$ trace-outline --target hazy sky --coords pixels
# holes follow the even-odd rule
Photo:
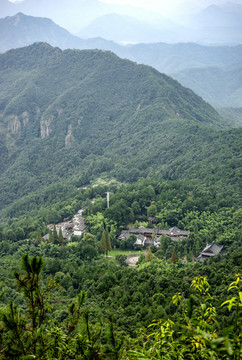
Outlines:
[[[164,13],[168,13],[175,7],[179,4],[184,3],[184,0],[168,0],[170,1],[164,0],[98,0],[101,2],[111,4],[126,5],[130,5],[144,8],[144,9],[161,12]],[[192,0],[191,1],[191,2],[196,3],[196,1]]]
[[[171,12],[179,5],[181,5],[185,3],[190,3],[191,5],[195,5],[202,8],[212,4],[216,4],[219,5],[223,4],[229,1],[230,0],[187,0],[189,1],[183,0],[98,0],[101,2],[109,4],[130,5],[131,5],[144,8],[150,10],[157,11],[161,13],[165,13],[169,14]],[[242,4],[242,0],[231,0],[231,2]]]
[[[171,19],[178,23],[183,24],[184,16],[185,14],[194,13],[194,14],[212,4],[222,5],[228,2],[238,3],[242,5],[242,0],[74,0],[70,1],[71,6],[68,6],[68,0],[59,1],[62,6],[56,10],[53,5],[57,3],[51,0],[43,2],[44,6],[41,6],[42,0],[27,0],[25,9],[15,10],[18,11],[22,11],[28,15],[49,17],[59,25],[76,34],[81,28],[83,28],[96,18],[109,13],[116,13],[128,15],[136,17],[142,21],[154,22],[156,18],[163,17]],[[7,0],[16,3],[25,3],[25,0]],[[66,10],[65,12],[62,5],[66,6]],[[3,16],[12,15],[14,14],[6,14]]]
[[[157,12],[164,15],[170,15],[175,12],[178,6],[179,8],[183,3],[190,4],[192,10],[192,6],[197,7],[197,9],[201,8],[200,9],[212,4],[222,5],[223,4],[230,1],[235,3],[242,4],[242,0],[97,0],[101,3],[116,5],[130,5],[152,11]],[[13,2],[21,2],[25,0],[7,0]],[[79,0],[80,4],[83,0]]]

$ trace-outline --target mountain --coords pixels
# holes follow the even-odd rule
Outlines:
[[[100,37],[85,39],[85,40],[73,35],[56,24],[50,19],[29,16],[19,13],[11,17],[0,19],[0,31],[2,35],[0,41],[0,51],[3,52],[9,49],[29,45],[35,42],[47,41],[50,45],[59,47],[62,49],[73,48],[82,49],[95,49],[110,50],[116,53],[118,56],[155,67],[158,70],[170,74],[190,68],[201,67],[221,67],[240,64],[242,56],[242,45],[232,46],[204,46],[193,43],[178,43],[174,44],[160,43],[139,44],[133,45],[121,46],[114,42],[106,40]],[[130,20],[130,18],[110,15],[109,19],[112,18],[119,23],[118,19]],[[139,25],[144,23],[137,22]]]
[[[193,27],[197,34],[198,41],[209,44],[230,44],[238,44],[242,43],[242,27],[241,23],[242,13],[242,5],[230,3],[219,5],[211,5],[199,12],[195,16],[191,16],[187,24]]]
[[[60,24],[66,28],[73,30],[73,28],[78,30],[82,27],[86,25],[97,17],[102,15],[110,10],[110,5],[101,2],[97,0],[79,0],[78,2],[75,0],[42,0],[41,2],[37,0],[26,0],[19,2],[12,3],[7,0],[0,0],[1,13],[1,17],[12,16],[20,12],[24,13],[30,16],[43,17],[47,17],[53,19],[56,23]]]
[[[242,125],[242,107],[238,108],[227,107],[225,108],[218,108],[218,110],[219,114],[225,118],[229,119],[232,124],[231,128],[232,127],[241,127]]]
[[[21,12],[33,16],[50,18],[55,22],[74,33],[85,32],[89,37],[91,33],[99,37],[103,33],[108,34],[107,38],[117,42],[122,36],[122,32],[125,37],[122,41],[143,42],[152,42],[156,41],[173,42],[199,42],[205,44],[238,44],[242,43],[241,32],[241,5],[230,3],[222,6],[217,0],[215,5],[211,5],[204,9],[204,1],[203,3],[202,10],[189,16],[184,15],[184,9],[179,11],[179,6],[176,6],[171,14],[171,19],[165,18],[161,12],[148,11],[137,6],[131,6],[124,3],[112,3],[95,0],[81,0],[77,1],[73,0],[54,0],[50,1],[46,0],[26,0],[19,2],[11,3],[6,0],[0,0],[1,16],[12,16],[17,13]],[[132,40],[127,39],[127,34],[125,25],[132,31]],[[118,23],[111,21],[110,14],[116,14],[118,17]],[[189,12],[190,6],[186,5],[186,12]],[[108,23],[109,25],[108,33],[106,30]],[[124,27],[117,26],[124,24]],[[123,16],[128,18],[122,19]]]
[[[196,14],[196,15],[190,18],[190,22],[193,26],[200,27],[225,27],[229,28],[239,26],[237,27],[241,27],[242,5],[237,4],[228,2],[219,6],[214,4],[210,5]]]
[[[142,43],[163,41],[172,42],[177,41],[177,33],[173,30],[176,25],[171,22],[167,22],[167,19],[160,17],[158,23],[153,24],[139,20],[137,18],[125,15],[115,14],[108,14],[97,18],[86,27],[81,30],[78,35],[83,38],[101,37],[110,40],[120,43]]]
[[[227,4],[227,6],[220,6],[212,5],[195,14],[191,15],[186,19],[181,19],[181,23],[172,22],[160,16],[159,21],[155,21],[154,17],[145,22],[130,16],[119,14],[106,14],[94,20],[80,31],[78,35],[82,37],[95,37],[99,36],[116,42],[127,43],[147,43],[164,42],[168,43],[189,42],[198,42],[204,44],[242,44],[242,27],[241,23],[242,13],[242,6],[234,4]]]
[[[241,71],[242,45],[232,46],[204,46],[192,43],[167,44],[161,43],[155,44],[139,44],[127,47],[129,52],[127,57],[139,63],[145,63],[171,76],[180,82],[183,86],[191,88],[195,92],[215,107],[222,107],[226,106],[241,107],[241,96],[242,76]]]
[[[28,16],[22,13],[19,13],[13,16],[0,19],[0,30],[1,34],[0,45],[0,51],[3,52],[12,48],[16,48],[29,45],[35,42],[47,42],[53,46],[57,46],[63,49],[70,48],[76,48],[85,49],[99,47],[97,48],[110,49],[116,49],[116,45],[103,39],[95,39],[85,40],[73,35],[63,28],[54,23],[53,21],[47,18]]]
[[[158,70],[172,76],[184,85],[190,88],[214,106],[233,106],[237,107],[241,106],[240,85],[241,79],[239,66],[242,56],[242,45],[232,46],[204,46],[192,43],[180,43],[176,44],[156,43],[121,46],[116,43],[100,38],[93,38],[85,40],[73,35],[66,30],[57,25],[49,19],[32,17],[20,13],[12,17],[8,17],[0,20],[0,31],[2,35],[0,42],[0,51],[3,52],[11,48],[16,48],[38,42],[43,41],[47,42],[53,46],[57,46],[63,49],[71,48],[84,49],[95,49],[110,50],[123,58],[127,58],[134,61],[152,66]],[[217,70],[212,74],[212,68]]]
[[[50,19],[28,16],[20,13],[12,17],[0,19],[0,31],[3,35],[0,40],[0,51],[3,52],[10,49],[28,45],[32,43],[44,41],[49,43],[53,46],[57,46],[63,49],[69,48],[88,49],[95,49],[110,50],[116,53],[118,56],[155,67],[158,70],[170,74],[186,69],[198,67],[222,67],[241,63],[242,53],[242,45],[232,46],[204,46],[193,43],[179,43],[173,44],[161,43],[139,44],[135,45],[121,46],[111,41],[108,41],[100,37],[96,38],[85,39],[85,40],[73,35],[66,30],[58,26]],[[117,15],[114,15],[115,20]]]
[[[6,216],[15,217],[17,212],[26,211],[23,202],[34,196],[37,200],[39,192],[49,188],[53,185],[68,186],[64,191],[72,191],[74,185],[78,187],[84,185],[97,177],[104,176],[122,181],[134,181],[140,177],[155,176],[161,175],[167,179],[192,178],[211,182],[228,190],[231,186],[234,192],[238,183],[237,161],[240,133],[239,129],[227,131],[223,130],[223,120],[214,109],[191,91],[181,86],[178,82],[150,67],[123,60],[112,53],[95,50],[61,50],[44,43],[37,43],[28,47],[11,50],[0,56],[0,169],[1,206]]]
[[[113,13],[131,17],[142,22],[147,22],[152,25],[162,22],[166,27],[174,26],[173,21],[162,16],[158,13],[154,11],[150,11],[141,7],[131,5],[124,3],[115,3],[104,2],[97,0],[78,0],[80,1],[72,0],[42,0],[41,2],[37,0],[24,0],[20,2],[11,3],[9,0],[0,0],[1,17],[12,16],[19,12],[25,13],[31,16],[44,17],[50,18],[55,22],[74,33],[78,33],[79,31],[87,26],[98,18]]]
[[[24,46],[32,44],[34,42],[42,41],[47,42],[55,46],[58,45],[62,47],[70,46],[71,47],[79,47],[80,39],[72,35],[66,30],[62,28],[55,24],[52,20],[45,18],[39,18],[25,15],[21,13],[19,13],[14,16],[5,18],[0,20],[0,27],[2,36],[0,42],[0,48],[2,52],[10,49]]]
[[[178,43],[174,44],[160,43],[151,43],[149,44],[139,44],[125,47],[127,48],[129,58],[140,63],[144,63],[154,67],[160,71],[168,74],[172,74],[175,72],[191,68],[204,67],[212,67],[210,66],[221,67],[238,64],[241,62],[242,54],[242,45],[232,46],[208,46],[192,43]]]
[[[171,75],[185,86],[190,88],[204,99],[214,106],[217,107],[242,107],[242,63],[239,65],[230,66],[221,68],[215,67],[198,68],[188,69],[173,74]]]

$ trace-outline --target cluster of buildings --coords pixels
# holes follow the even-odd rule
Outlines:
[[[176,227],[173,227],[168,230],[164,230],[153,228],[146,228],[142,226],[137,229],[133,228],[132,228],[128,230],[123,230],[118,238],[119,240],[128,239],[130,235],[135,235],[137,239],[134,245],[138,245],[142,246],[147,247],[151,245],[158,247],[160,246],[160,240],[161,236],[165,236],[169,238],[173,241],[177,241],[182,240],[185,238],[189,237],[189,235],[190,231],[182,230]]]
[[[160,240],[161,236],[166,236],[171,240],[177,242],[189,237],[190,231],[182,230],[176,227],[173,227],[168,230],[163,230],[155,228],[147,228],[142,226],[136,229],[132,228],[128,230],[123,230],[118,238],[120,241],[124,239],[128,239],[130,235],[134,235],[136,237],[136,241],[134,245],[138,245],[144,247],[149,247],[151,244],[158,248],[160,245]],[[223,245],[219,245],[214,242],[210,243],[212,244],[207,244],[205,248],[204,248],[196,259],[202,261],[220,254],[223,248]]]
[[[86,219],[82,216],[83,210],[79,210],[77,214],[71,219],[57,224],[56,225],[52,224],[47,225],[48,229],[52,231],[54,230],[54,225],[56,228],[58,234],[60,230],[61,229],[64,240],[65,239],[69,241],[72,235],[78,236],[80,237],[87,228],[85,220]],[[42,238],[46,241],[49,237],[49,233]]]
[[[123,230],[118,238],[118,240],[128,239],[130,235],[134,235],[136,238],[135,244],[146,248],[152,245],[158,248],[160,245],[160,238],[163,236],[167,237],[174,242],[181,241],[185,238],[189,238],[190,231],[182,230],[177,227],[173,227],[168,230],[163,230],[156,228],[147,228],[143,226],[138,227],[140,228],[131,228],[128,230]],[[59,223],[55,225],[58,234],[61,228],[64,239],[69,240],[72,235],[78,236],[82,236],[83,232],[87,229],[85,219],[82,215],[83,210],[79,210],[77,214],[70,220]],[[223,245],[219,245],[215,242],[210,243],[212,244],[207,244],[196,259],[202,261],[220,254],[223,248]],[[49,224],[48,227],[52,232],[54,229],[54,224]],[[42,239],[49,239],[49,234],[46,234]]]

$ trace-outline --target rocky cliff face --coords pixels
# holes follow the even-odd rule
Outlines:
[[[19,134],[21,131],[21,123],[18,116],[12,115],[10,116],[9,116],[7,120],[8,120],[8,131],[12,134]]]
[[[27,126],[30,120],[30,116],[28,112],[29,111],[24,111],[20,116],[14,115],[15,114],[10,115],[5,118],[5,121],[7,124],[8,131],[12,134],[20,134],[23,127]]]
[[[51,115],[49,118],[45,119],[41,119],[40,126],[40,132],[41,138],[45,138],[49,136],[53,129],[54,115]]]
[[[65,141],[65,147],[67,148],[71,147],[71,146],[74,141],[75,140],[73,135],[72,132],[72,127],[71,123],[68,127],[67,136],[66,134]]]

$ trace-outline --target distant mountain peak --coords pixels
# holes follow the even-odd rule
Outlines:
[[[210,12],[214,12],[223,11],[221,7],[217,5],[213,4],[209,5],[209,6],[205,8],[200,11],[200,15],[202,13]]]

